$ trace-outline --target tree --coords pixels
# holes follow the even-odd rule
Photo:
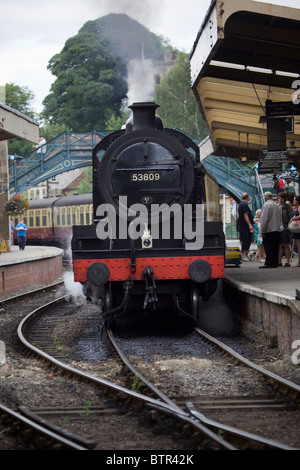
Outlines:
[[[107,128],[107,122],[116,122],[121,115],[122,104],[127,92],[127,65],[132,59],[143,58],[157,60],[163,60],[166,43],[138,22],[123,14],[111,14],[92,21],[86,22],[80,30],[77,35],[67,40],[63,49],[50,60],[48,68],[57,79],[52,85],[50,94],[43,100],[44,108],[43,117],[51,123],[63,124],[71,130],[99,130]]]
[[[162,79],[160,84],[156,88],[156,100],[160,107],[157,112],[162,119],[165,127],[172,128],[176,128],[191,135],[199,140],[203,140],[207,134],[204,123],[195,98],[191,90],[189,59],[188,55],[182,52],[179,52],[176,63]]]
[[[34,118],[34,112],[32,108],[30,103],[34,98],[34,94],[26,87],[21,87],[13,83],[7,83],[5,86],[5,101],[7,105],[29,117]]]
[[[13,83],[7,83],[5,86],[5,99],[6,105],[22,113],[31,118],[35,118],[35,114],[31,106],[31,103],[34,98],[34,94],[26,87],[21,87]],[[14,155],[25,156],[29,154],[33,151],[32,143],[19,138],[13,139],[8,139],[8,155]]]
[[[43,101],[45,108],[42,114],[50,123],[63,124],[72,130],[86,131],[95,129],[100,130],[105,128],[105,122],[114,112],[118,112],[120,102],[126,91],[126,84],[121,76],[117,73],[116,62],[109,53],[106,41],[91,27],[88,31],[81,30],[77,35],[67,40],[62,51],[51,59],[48,66],[49,70],[57,77],[51,88],[51,92]]]
[[[83,172],[83,178],[80,182],[76,189],[76,192],[79,194],[85,194],[93,191],[93,178],[92,167],[87,167]]]

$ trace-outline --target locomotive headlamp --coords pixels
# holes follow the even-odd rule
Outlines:
[[[150,231],[148,229],[147,224],[145,224],[145,228],[144,232],[142,236],[142,248],[151,248],[152,246],[152,237]]]
[[[87,280],[92,284],[96,286],[100,286],[105,284],[109,279],[110,275],[110,271],[107,265],[101,262],[96,262],[92,264],[87,268]]]
[[[204,260],[198,259],[200,260],[196,260],[191,263],[188,269],[188,273],[192,281],[193,281],[197,283],[202,283],[208,281],[211,275],[212,271],[211,265],[206,261]]]

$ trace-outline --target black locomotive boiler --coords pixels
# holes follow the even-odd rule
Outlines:
[[[133,114],[126,124],[126,128],[110,134],[97,144],[93,151],[93,225],[73,226],[72,248],[74,280],[83,284],[87,298],[102,299],[104,313],[110,321],[132,309],[142,312],[158,312],[162,315],[168,310],[189,313],[197,323],[200,314],[199,305],[201,299],[207,300],[215,292],[218,280],[224,276],[225,242],[222,223],[220,219],[219,190],[217,182],[205,169],[200,159],[198,146],[186,135],[176,130],[163,128],[162,120],[156,115],[157,104],[150,102],[132,104],[130,108]]]

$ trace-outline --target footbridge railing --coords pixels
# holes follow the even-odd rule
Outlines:
[[[109,131],[77,132],[72,132],[68,131],[61,134],[55,138],[42,145],[32,152],[28,158],[24,159],[16,158],[10,166],[9,170],[10,188],[10,193],[21,192],[41,182],[64,172],[72,170],[77,168],[91,165],[92,159],[92,151],[94,147]]]
[[[237,202],[241,201],[243,193],[248,193],[250,197],[249,204],[253,213],[264,204],[263,192],[257,170],[254,168],[250,168],[243,164],[238,160],[233,158],[210,155],[201,161],[207,170],[215,177],[220,186],[224,187],[232,196]]]

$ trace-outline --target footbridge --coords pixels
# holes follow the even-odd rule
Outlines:
[[[10,190],[11,194],[18,192],[20,193],[33,186],[59,174],[81,167],[90,166],[92,161],[92,151],[94,147],[109,131],[77,132],[68,132],[61,133],[55,138],[40,146],[33,151],[28,158],[15,157],[9,168]]]
[[[214,176],[220,186],[227,190],[230,195],[238,202],[241,201],[243,193],[249,193],[249,205],[253,213],[264,204],[263,191],[258,173],[255,168],[250,168],[243,164],[237,159],[213,155],[208,155],[202,162],[207,170]]]

